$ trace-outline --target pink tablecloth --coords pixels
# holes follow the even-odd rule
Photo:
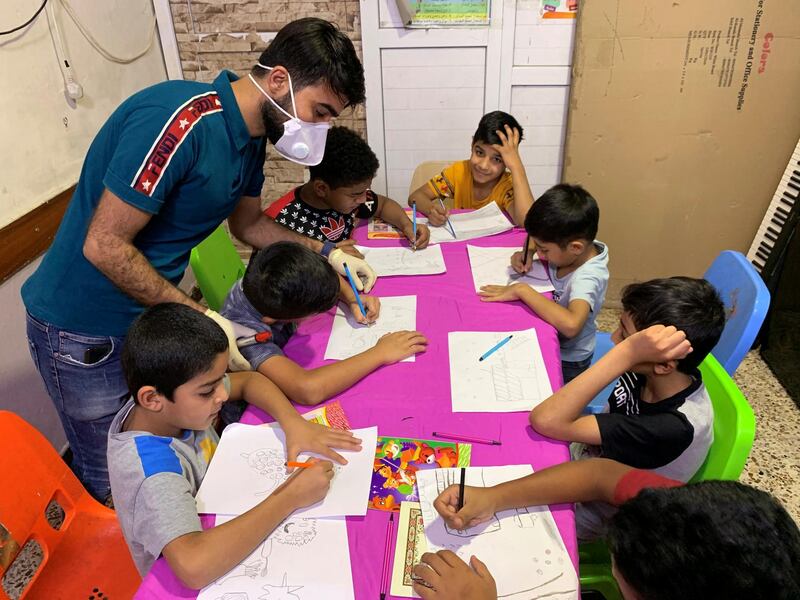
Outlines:
[[[378,296],[417,295],[417,328],[429,338],[428,352],[417,355],[415,363],[400,363],[380,369],[337,397],[354,428],[378,425],[380,435],[427,438],[436,430],[501,440],[502,446],[473,445],[472,464],[478,466],[530,463],[537,469],[567,461],[569,457],[566,445],[538,435],[527,425],[527,413],[451,413],[447,336],[449,331],[509,331],[536,328],[553,389],[561,386],[559,349],[556,331],[520,303],[482,303],[475,294],[465,242],[442,243],[447,270],[445,274],[429,276],[380,278],[373,291]],[[388,513],[370,510],[365,517],[348,517],[348,534],[356,599],[378,599]],[[286,348],[286,354],[307,368],[322,365],[333,316],[331,312],[306,320]],[[162,557],[142,583],[137,598],[195,598],[198,592],[182,588]],[[570,504],[550,507],[571,558],[577,569],[577,547],[573,512]],[[521,246],[525,233],[516,229],[510,232],[469,242],[481,246]],[[259,423],[270,420],[261,410],[251,408],[245,414],[242,422]],[[366,240],[366,228],[360,227],[355,236],[362,242],[377,246],[397,245],[398,241]],[[204,517],[204,525],[211,526],[214,517]]]

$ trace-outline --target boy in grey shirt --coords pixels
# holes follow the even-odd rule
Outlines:
[[[220,438],[212,426],[226,399],[243,399],[263,409],[276,419],[286,434],[287,460],[295,460],[300,451],[311,451],[344,463],[345,459],[331,448],[358,449],[361,442],[349,432],[337,431],[303,420],[276,386],[257,372],[226,373],[229,347],[225,333],[214,321],[184,304],[166,303],[150,307],[131,325],[122,352],[122,362],[132,397],[114,418],[109,432],[108,457],[112,494],[122,530],[140,574],[144,575],[162,553],[176,575],[188,587],[201,588],[229,571],[246,557],[294,510],[317,502],[326,495],[333,472],[332,462],[320,461],[292,477],[256,507],[220,527],[202,531],[194,499]]]
[[[525,228],[533,243],[527,253],[517,252],[512,256],[511,265],[519,273],[524,273],[531,269],[534,254],[547,263],[551,282],[554,287],[553,302],[526,284],[518,283],[507,286],[490,285],[482,287],[480,294],[485,302],[521,300],[559,332],[563,378],[565,385],[589,367],[594,352],[596,327],[595,320],[604,300],[609,278],[607,246],[595,239],[599,221],[599,211],[596,201],[587,191],[578,185],[559,184],[546,191],[531,207],[525,219]]]

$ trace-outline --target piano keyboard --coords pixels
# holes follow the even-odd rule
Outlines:
[[[800,142],[798,142],[766,213],[748,252],[747,257],[762,276],[768,275],[764,271],[771,257],[774,265],[773,250],[780,249],[786,246],[785,241],[800,216]]]

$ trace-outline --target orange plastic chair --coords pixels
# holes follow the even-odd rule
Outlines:
[[[42,562],[19,598],[36,598],[80,600],[94,600],[132,598],[141,581],[124,539],[114,511],[98,503],[86,490],[50,444],[36,429],[14,413],[0,410],[0,477],[3,483],[0,493],[0,522],[8,533],[5,539],[0,539],[0,578],[4,575],[16,556],[29,540],[35,540],[41,547],[43,554]],[[64,510],[64,519],[58,529],[51,526],[45,516],[46,509],[53,499]],[[0,600],[9,599],[0,587]]]

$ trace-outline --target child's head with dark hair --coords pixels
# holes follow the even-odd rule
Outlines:
[[[726,317],[723,302],[714,287],[707,280],[684,277],[672,277],[631,284],[623,288],[621,300],[624,311],[620,321],[620,326],[614,334],[614,339],[617,343],[632,333],[654,325],[672,326],[685,333],[694,350],[685,357],[677,361],[677,370],[690,375],[718,342],[724,328]]]
[[[121,355],[121,361],[130,392],[138,400],[138,393],[144,386],[152,386],[157,392],[168,400],[173,401],[176,390],[194,378],[207,372],[218,362],[227,364],[228,340],[221,327],[213,320],[187,305],[175,303],[162,303],[148,308],[132,324],[126,336]]]
[[[502,111],[493,111],[486,114],[482,117],[474,134],[472,140],[473,145],[479,142],[490,145],[501,145],[502,141],[496,132],[499,131],[506,135],[506,127],[519,130],[520,142],[523,138],[523,129],[516,119],[511,115]]]
[[[343,214],[350,214],[367,200],[367,193],[379,167],[378,158],[361,136],[356,132],[341,126],[335,126],[329,130],[322,162],[309,168],[310,179],[308,184],[314,196],[329,207]]]
[[[282,66],[289,72],[295,93],[309,86],[324,85],[340,98],[345,106],[360,104],[365,98],[365,85],[363,67],[357,56],[353,43],[336,25],[326,20],[314,17],[307,17],[290,22],[280,29],[275,37],[260,56],[259,64],[270,67]],[[266,74],[262,67],[254,66],[251,72],[254,77],[261,77]]]
[[[339,278],[333,269],[323,257],[304,246],[293,242],[277,242],[260,250],[252,257],[244,275],[242,287],[245,296],[255,309],[266,319],[272,322],[300,319],[329,310],[336,303],[339,292]]]
[[[645,489],[623,505],[611,520],[608,541],[617,578],[624,594],[644,600],[707,599],[787,600],[800,598],[800,531],[784,508],[768,494],[734,481],[705,481],[676,488]]]
[[[494,186],[506,170],[506,165],[500,153],[494,146],[504,144],[498,132],[507,138],[511,135],[515,128],[518,132],[520,142],[523,137],[523,129],[514,117],[502,111],[494,111],[483,115],[472,138],[471,155],[469,161],[470,170],[474,183],[479,186]]]

